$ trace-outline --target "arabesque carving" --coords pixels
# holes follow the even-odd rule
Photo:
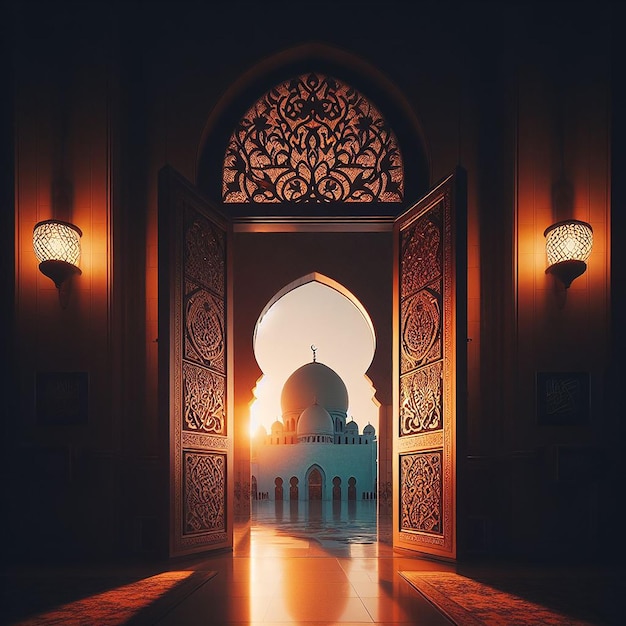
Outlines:
[[[185,287],[184,316],[185,331],[184,342],[185,349],[184,357],[221,373],[225,373],[225,345],[224,304],[223,299],[217,298],[207,291],[186,280]]]
[[[402,455],[400,459],[401,485],[401,509],[400,522],[402,531],[416,531],[437,534],[442,534],[442,455],[440,451]]]
[[[377,108],[355,89],[334,78],[317,73],[310,73],[295,77],[276,86],[259,99],[244,115],[229,140],[224,161],[223,178],[223,199],[225,203],[336,202],[401,202],[403,198],[403,165],[397,139]]]
[[[218,436],[210,435],[200,432],[196,432],[183,430],[181,434],[181,444],[183,448],[194,448],[218,450],[225,451],[229,451],[230,447],[230,439],[225,436]],[[227,430],[226,425],[223,430]]]
[[[184,414],[183,419],[183,429],[221,435],[225,435],[225,378],[205,369],[183,361]]]
[[[190,534],[213,531],[225,531],[226,525],[225,513],[226,509],[226,456],[221,454],[192,452],[184,451],[184,504],[183,508],[184,522],[184,534]]]
[[[418,434],[422,432],[435,430],[443,428],[442,375],[442,361],[429,365],[402,377],[400,381],[400,436],[406,436]]]
[[[210,222],[191,207],[188,207],[185,214],[184,255],[184,275],[201,284],[219,296],[223,296],[225,292],[225,233]]]
[[[440,359],[442,355],[441,308],[441,286],[439,282],[437,285],[423,289],[403,301],[401,305],[402,326],[401,331],[401,363],[400,370],[402,374],[421,366]]]
[[[393,445],[399,464],[399,489],[396,502],[399,518],[394,543],[401,547],[434,555],[456,558],[456,503],[455,480],[457,401],[457,324],[464,319],[462,308],[466,302],[458,303],[457,262],[461,273],[465,271],[465,260],[456,256],[458,234],[453,231],[456,195],[464,201],[461,187],[456,188],[456,179],[451,176],[404,214],[399,221],[398,289],[399,293],[398,330],[398,376],[397,437]]]
[[[442,241],[442,202],[440,202],[412,225],[402,232],[401,242],[400,283],[400,296],[402,300],[428,285],[441,277],[443,260]]]

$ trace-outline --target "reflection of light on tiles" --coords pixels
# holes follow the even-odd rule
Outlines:
[[[41,614],[33,618],[18,622],[22,625],[35,624],[39,625],[56,624],[79,623],[98,624],[102,626],[122,624],[129,620],[133,615],[151,604],[170,591],[194,573],[193,571],[172,571],[156,575],[66,604]]]

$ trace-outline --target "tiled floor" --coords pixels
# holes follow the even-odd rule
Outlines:
[[[388,543],[373,540],[361,527],[353,541],[343,533],[340,541],[319,540],[313,536],[333,530],[327,526],[312,532],[303,527],[295,538],[267,520],[237,524],[234,553],[203,560],[202,567],[218,571],[218,575],[205,584],[159,622],[159,626],[174,626],[212,624],[303,624],[311,626],[325,624],[405,624],[429,626],[450,625],[449,621],[437,611],[397,573],[404,569],[452,569],[449,565],[400,556],[394,553]]]
[[[2,570],[0,624],[44,626],[51,624],[97,626],[130,623],[119,618],[121,607],[132,613],[131,624],[168,626],[301,624],[311,626],[383,624],[422,626],[444,626],[452,623],[401,577],[399,571],[457,571],[479,578],[487,576],[502,583],[508,574],[517,575],[520,565],[472,564],[456,565],[394,553],[390,541],[390,519],[377,518],[375,502],[340,507],[308,505],[277,507],[271,502],[255,503],[252,519],[235,524],[234,550],[210,556],[189,557],[158,564],[111,565],[88,568],[58,566],[34,570],[27,566]],[[576,613],[593,617],[586,622],[603,626],[624,625],[621,599],[626,596],[626,582],[622,568],[616,572],[583,568],[556,571],[561,597],[556,598]],[[115,599],[106,619],[85,617],[81,597],[100,607],[104,591],[118,589],[125,584],[169,571],[175,574],[194,572],[198,579],[217,571],[208,581],[173,596],[165,594],[161,602],[142,596],[123,608]],[[523,570],[533,583],[541,585],[555,572],[536,565]],[[72,621],[58,621],[58,608],[71,610]],[[523,623],[538,626],[531,615]],[[575,578],[577,585],[560,584]]]

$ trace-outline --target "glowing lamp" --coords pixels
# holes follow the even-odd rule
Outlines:
[[[40,263],[39,268],[42,273],[52,279],[58,289],[72,275],[82,273],[78,266],[81,252],[80,238],[82,237],[82,231],[76,226],[67,222],[52,219],[39,222],[35,225],[33,233],[33,245],[35,254]]]
[[[573,280],[584,273],[587,267],[586,262],[591,253],[593,242],[593,232],[590,224],[577,220],[565,220],[556,223],[547,228],[544,232],[546,240],[546,250],[548,266],[545,272],[553,274],[561,280],[567,290]]]

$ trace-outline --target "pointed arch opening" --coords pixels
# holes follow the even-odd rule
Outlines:
[[[372,361],[376,347],[376,335],[370,316],[357,298],[339,282],[314,271],[285,286],[266,305],[258,318],[253,337],[253,348],[256,360],[262,372],[253,391],[254,400],[251,404],[250,432],[255,435],[261,426],[269,433],[273,423],[281,417],[280,394],[286,379],[299,367],[315,359],[333,369],[343,380],[347,388],[349,401],[348,416],[363,426],[369,423],[378,429],[378,411],[380,405],[375,396],[376,390],[366,373]]]
[[[307,499],[310,501],[321,501],[325,499],[325,481],[326,479],[324,470],[317,464],[312,466],[307,470],[306,477]]]

